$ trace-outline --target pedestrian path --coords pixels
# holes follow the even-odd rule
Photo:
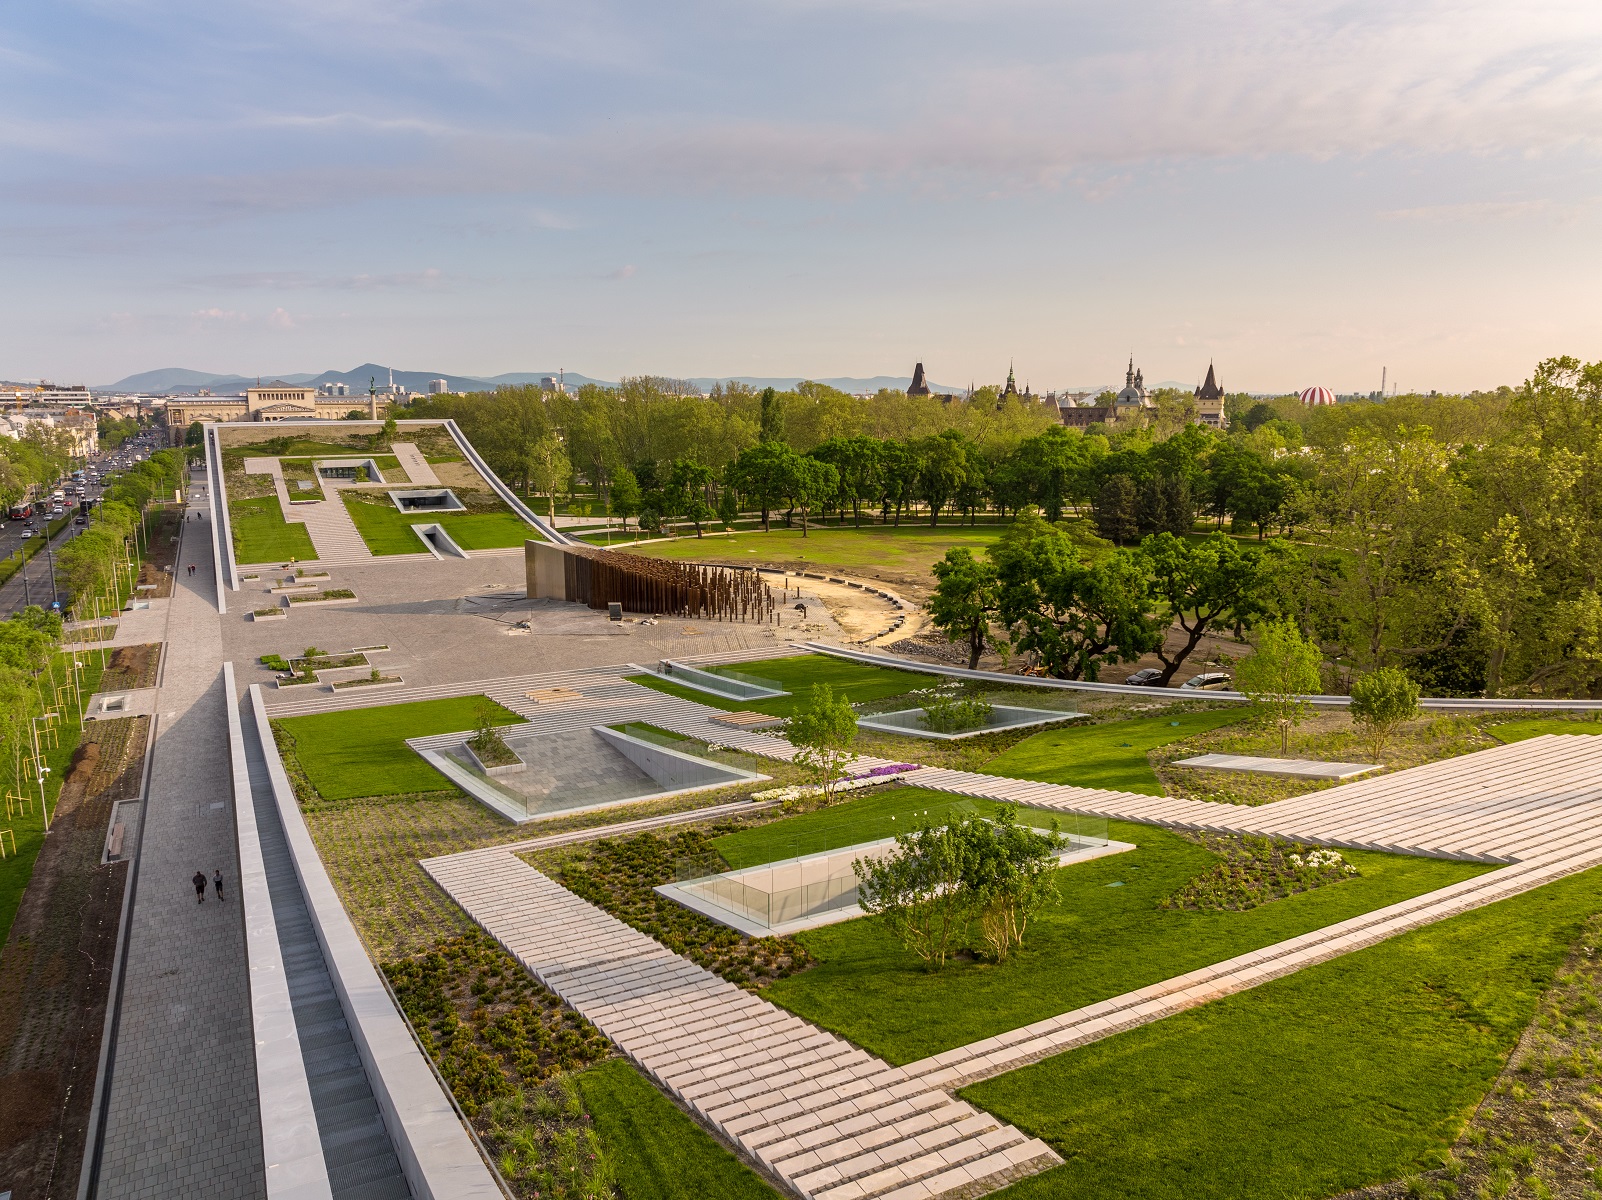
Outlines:
[[[178,576],[166,608],[165,655],[155,707],[158,712],[113,1047],[109,1058],[105,1125],[98,1165],[97,1200],[155,1197],[254,1200],[266,1196],[243,924],[236,887],[227,901],[197,904],[188,880],[198,870],[239,879],[233,818],[220,619],[215,607],[214,559],[202,549],[209,527],[186,521],[178,560],[196,562],[197,574]]]
[[[1210,770],[1235,771],[1298,778],[1330,780],[1344,780],[1383,770],[1383,764],[1281,758],[1215,753],[1211,753],[1172,761],[1170,766]]]
[[[391,447],[392,452],[407,475],[412,486],[437,486],[440,482],[432,466],[428,463],[425,455],[413,443],[395,442]]]
[[[317,556],[315,562],[324,566],[371,563],[375,557],[362,539],[339,494],[337,487],[324,487],[305,496],[320,495],[323,499],[301,501],[293,504],[278,459],[265,457],[249,457],[244,460],[243,468],[246,474],[263,474],[271,476],[285,522],[303,524],[312,541]],[[431,559],[427,553],[393,557]]]
[[[1062,1161],[1047,1145],[691,963],[561,887],[502,847],[423,861],[423,869],[533,974],[600,1029],[629,1057],[705,1121],[802,1196],[823,1200],[925,1200],[955,1192],[979,1194]]]
[[[1556,838],[1576,834],[1602,841],[1602,736],[1551,734],[1255,807],[1081,788],[930,767],[907,776],[907,782],[940,790],[1051,809],[1207,832],[1258,835],[1335,846],[1496,863],[1511,863],[1548,850]]]

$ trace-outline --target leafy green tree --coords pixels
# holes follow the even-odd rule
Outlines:
[[[961,435],[952,430],[921,441],[913,448],[917,461],[916,485],[919,497],[930,505],[930,525],[937,525],[939,512],[964,486],[968,475],[967,455]]]
[[[1137,513],[1137,495],[1134,481],[1128,474],[1118,473],[1107,476],[1097,494],[1093,509],[1094,520],[1100,536],[1118,545],[1133,543],[1139,536]]]
[[[610,492],[610,505],[612,512],[622,519],[626,531],[628,518],[641,514],[642,509],[642,493],[634,473],[625,466],[618,466],[613,473]]]
[[[988,553],[997,570],[999,619],[1008,628],[1011,646],[1017,652],[1030,655],[1047,674],[1058,678],[1096,680],[1101,665],[1115,661],[1133,661],[1162,643],[1162,628],[1148,616],[1152,601],[1144,566],[1128,552],[1116,551],[1100,556],[1094,564],[1085,564],[1069,535],[1030,511],[1017,518]]]
[[[1383,667],[1359,677],[1352,685],[1350,712],[1353,722],[1366,731],[1374,759],[1378,761],[1388,740],[1402,724],[1417,717],[1419,710],[1419,686],[1404,672],[1394,667]]]
[[[1320,692],[1322,656],[1317,646],[1305,639],[1297,625],[1287,621],[1271,621],[1260,626],[1254,639],[1254,652],[1236,664],[1234,678],[1236,689],[1250,698],[1263,710],[1280,730],[1282,755],[1287,753],[1290,730],[1303,719],[1311,707],[1302,697]]]
[[[721,522],[727,527],[732,528],[739,517],[739,500],[737,491],[734,487],[726,485],[721,488],[719,493],[717,514]]]
[[[769,532],[771,509],[792,495],[794,463],[799,457],[787,446],[779,442],[765,441],[741,453],[737,460],[729,466],[727,477],[729,482],[757,504],[761,514],[764,532]]]
[[[1029,919],[1061,899],[1051,872],[1057,867],[1056,856],[1065,844],[1054,826],[1051,833],[1042,833],[1018,822],[1016,806],[1002,805],[991,820],[967,819],[956,828],[959,837],[964,844],[962,886],[972,894],[982,933],[996,961],[1004,961],[1014,948],[1023,948]]]
[[[861,502],[877,497],[881,491],[880,477],[883,460],[881,442],[861,434],[843,438],[833,438],[820,444],[810,452],[811,456],[835,467],[840,477],[838,496],[841,504],[841,520],[843,524],[845,504],[850,503],[855,524],[860,527]]]
[[[861,858],[852,863],[859,880],[858,895],[863,911],[880,916],[889,930],[910,953],[937,969],[943,966],[968,928],[973,908],[973,892],[962,886],[966,841],[952,822],[939,826],[924,822],[897,838],[897,853],[877,860]]]
[[[857,758],[850,748],[857,735],[856,715],[844,693],[837,697],[829,684],[816,684],[812,687],[808,706],[794,713],[786,723],[785,736],[799,751],[794,760],[809,771],[821,789],[825,806],[831,802],[847,767]]]
[[[555,496],[570,480],[572,472],[564,444],[556,433],[550,431],[527,445],[524,477],[528,486],[536,491],[545,493],[548,501],[548,517],[555,523]]]
[[[712,469],[687,459],[674,460],[669,471],[668,485],[678,496],[678,513],[693,521],[698,539],[702,534],[702,524],[712,514],[705,495],[712,484],[713,474]]]
[[[760,393],[760,420],[757,440],[761,443],[781,443],[785,442],[783,405],[779,395],[773,387],[767,387]]]
[[[791,453],[786,463],[787,475],[784,486],[787,497],[794,506],[801,509],[803,538],[807,537],[809,516],[813,508],[825,505],[835,494],[839,485],[839,474],[831,464]]]
[[[936,628],[942,631],[949,642],[963,642],[968,647],[968,669],[975,669],[986,646],[995,642],[990,633],[991,619],[1000,611],[997,573],[993,563],[977,561],[967,548],[956,547],[947,550],[943,559],[931,567],[938,584],[924,606]]]
[[[1201,542],[1192,542],[1167,532],[1143,539],[1137,555],[1149,573],[1152,594],[1162,604],[1157,618],[1166,627],[1176,625],[1185,638],[1182,644],[1170,651],[1165,642],[1154,648],[1164,668],[1158,683],[1166,687],[1206,634],[1221,627],[1241,629],[1250,625],[1266,613],[1272,595],[1263,552],[1216,531]]]

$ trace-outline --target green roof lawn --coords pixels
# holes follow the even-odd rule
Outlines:
[[[1148,750],[1245,719],[1250,713],[1242,707],[1118,721],[1100,725],[1051,729],[1033,735],[984,765],[985,773],[1075,786],[1162,795],[1162,788],[1146,757]]]
[[[1438,1166],[1507,1060],[1585,919],[1602,909],[1602,868],[1517,896],[966,1088],[963,1097],[1053,1145],[1067,1162],[995,1194],[1008,1200],[1276,1200],[1324,1197]]]
[[[228,505],[235,559],[239,565],[317,558],[317,552],[304,524],[285,522],[278,498],[276,494],[264,497],[230,500]]]
[[[301,769],[325,801],[443,790],[454,786],[404,743],[409,738],[474,729],[477,708],[487,700],[482,696],[465,696],[307,715],[273,721],[275,728],[293,739],[293,753]],[[524,718],[496,704],[496,725],[520,723]]]
[[[937,685],[940,678],[927,674],[883,668],[811,653],[755,662],[732,664],[720,670],[775,682],[792,695],[766,700],[725,700],[708,693],[648,675],[629,676],[632,681],[653,689],[729,711],[751,711],[786,717],[810,702],[810,689],[816,683],[827,683],[854,704],[882,699]]]
[[[425,512],[403,513],[396,509],[386,493],[375,490],[372,502],[360,498],[365,493],[341,488],[341,495],[359,533],[370,550],[377,556],[425,552],[424,543],[411,527],[415,524],[439,524],[461,548],[469,551],[522,546],[528,539],[540,540],[535,530],[510,510],[495,512]]]
[[[903,948],[878,918],[866,917],[796,935],[818,959],[818,966],[775,983],[764,993],[773,1001],[896,1063],[908,1062],[1114,996],[1484,873],[1486,865],[1344,850],[1361,876],[1242,912],[1162,910],[1157,903],[1218,861],[1208,850],[1165,829],[1110,821],[1111,838],[1137,845],[1137,850],[1064,867],[1056,872],[1060,902],[1031,921],[1025,948],[1005,964],[958,960],[935,972]],[[866,819],[861,838],[837,829],[841,845],[881,835],[892,803],[904,804],[903,814],[950,805],[955,798],[947,794],[904,787],[890,794],[846,802],[827,815],[857,807]],[[743,833],[718,841],[740,865],[762,860],[764,852],[784,848],[786,820],[750,832],[765,835],[766,845]],[[819,833],[818,813],[793,819],[803,836]]]

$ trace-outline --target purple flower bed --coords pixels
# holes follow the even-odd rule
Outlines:
[[[921,769],[919,764],[902,763],[873,768],[864,773],[851,776],[853,780],[867,779]]]

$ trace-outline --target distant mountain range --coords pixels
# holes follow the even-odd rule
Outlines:
[[[93,390],[106,392],[193,393],[206,388],[220,394],[237,392],[260,381],[279,380],[287,384],[317,386],[327,383],[345,383],[353,393],[366,393],[370,380],[382,387],[389,382],[391,367],[369,363],[344,371],[329,370],[321,373],[286,373],[255,376],[210,373],[181,368],[165,368],[131,375],[114,383],[95,386]],[[489,377],[458,376],[445,372],[393,370],[394,383],[416,392],[426,392],[430,380],[443,378],[452,392],[489,391],[503,385],[538,383],[544,377],[558,378],[559,371],[515,372]],[[828,377],[812,380],[853,394],[870,393],[886,388],[904,390],[911,384],[911,377]],[[792,389],[806,377],[692,377],[685,381],[704,391],[717,383],[737,382],[755,388]],[[595,384],[614,388],[617,384],[567,370],[564,378],[569,385]],[[967,386],[929,382],[934,393],[965,394]],[[1109,384],[1088,387],[1073,386],[1056,390],[1070,392],[1116,391],[1119,385]],[[1170,387],[1188,389],[1192,386],[1174,380],[1150,384],[1149,388]]]
[[[94,391],[154,393],[193,393],[206,388],[217,393],[237,392],[258,382],[279,380],[287,384],[317,386],[327,383],[346,383],[353,392],[366,392],[370,380],[381,386],[389,382],[391,367],[369,363],[344,371],[330,370],[319,373],[265,373],[258,377],[233,374],[215,374],[182,368],[166,368],[138,373],[109,384],[93,386]],[[451,391],[487,391],[503,385],[537,383],[544,377],[558,378],[559,371],[515,372],[489,377],[458,376],[445,372],[393,370],[394,382],[413,391],[426,391],[429,381],[444,378]],[[911,384],[911,377],[878,376],[869,378],[831,377],[813,380],[850,393],[874,392],[884,388],[903,390]],[[716,383],[738,382],[755,388],[772,387],[788,391],[806,377],[722,377],[693,377],[685,381],[704,391]],[[617,384],[567,370],[564,380],[574,386],[591,383],[614,388]],[[963,394],[967,387],[932,383],[933,391]]]

